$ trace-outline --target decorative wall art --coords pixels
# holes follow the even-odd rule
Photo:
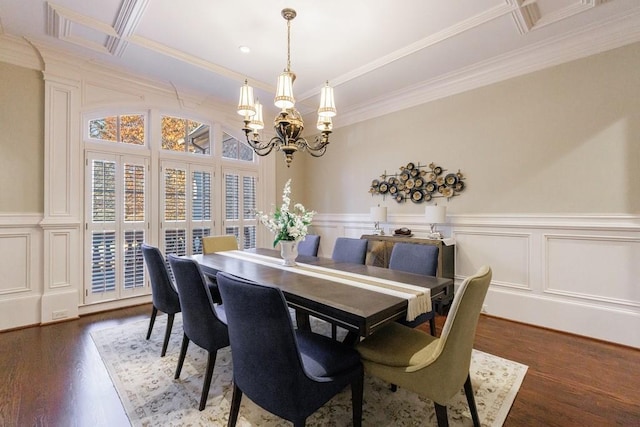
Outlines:
[[[431,162],[428,166],[410,162],[405,166],[401,166],[399,173],[391,174],[383,173],[379,179],[373,179],[369,191],[373,195],[391,196],[396,202],[401,203],[410,200],[415,203],[428,202],[435,198],[445,197],[449,199],[457,195],[465,189],[464,177],[460,170],[456,173],[446,173],[447,170]]]

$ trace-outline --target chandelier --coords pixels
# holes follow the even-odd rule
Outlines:
[[[259,131],[264,128],[262,113],[262,105],[253,96],[253,88],[249,86],[246,79],[241,89],[237,112],[244,117],[244,125],[243,129],[248,143],[257,155],[266,157],[273,149],[284,152],[287,167],[289,167],[295,152],[300,151],[308,151],[313,157],[320,157],[326,152],[326,148],[329,143],[329,135],[332,130],[332,117],[336,115],[336,110],[333,95],[333,88],[329,86],[327,81],[321,91],[320,106],[318,110],[318,116],[317,129],[322,132],[313,142],[309,142],[301,136],[304,126],[302,117],[295,107],[295,100],[293,94],[293,83],[296,77],[290,66],[290,34],[291,22],[296,16],[296,11],[287,7],[280,13],[287,22],[287,61],[286,68],[278,78],[276,94],[274,101],[275,106],[281,109],[280,113],[274,118],[274,127],[276,135],[268,141],[262,140]]]

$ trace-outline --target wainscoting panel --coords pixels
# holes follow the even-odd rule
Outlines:
[[[0,283],[0,295],[30,291],[32,285],[30,277],[30,256],[31,248],[30,235],[27,233],[22,234],[0,233],[0,272],[2,276]]]
[[[72,215],[70,197],[54,197],[54,195],[63,195],[70,194],[72,184],[70,175],[71,167],[69,163],[69,156],[71,139],[75,136],[70,128],[68,118],[71,110],[72,96],[71,91],[65,88],[48,86],[49,93],[49,100],[53,107],[47,110],[51,116],[47,122],[49,124],[48,131],[49,149],[46,154],[51,158],[51,163],[59,167],[50,169],[51,179],[45,181],[48,185],[46,193],[51,197],[44,197],[48,203],[48,212],[51,217]]]
[[[455,280],[457,285],[484,264],[491,265],[494,275],[484,305],[484,311],[490,315],[640,348],[640,288],[638,280],[640,276],[640,215],[585,216],[555,215],[497,215],[448,215],[446,226],[438,227],[448,237],[453,237],[456,245]],[[336,237],[343,235],[357,238],[356,230],[372,231],[368,214],[330,215],[319,214],[314,219],[313,230],[321,236],[322,256],[328,256]],[[393,214],[382,227],[387,232],[406,225],[412,229],[416,237],[424,237],[427,229],[423,216]]]
[[[640,286],[629,286],[629,284],[637,283],[640,278],[640,240],[636,238],[609,236],[569,235],[547,234],[545,238],[546,248],[546,275],[545,292],[601,302],[609,302],[636,307],[640,307]]]
[[[456,278],[464,278],[473,274],[483,265],[491,265],[493,273],[492,285],[503,286],[524,289],[530,289],[530,257],[531,235],[526,233],[499,233],[483,231],[455,231],[453,235],[456,242],[456,251],[455,274]]]
[[[40,305],[42,290],[43,267],[42,262],[42,230],[38,227],[43,215],[26,213],[21,215],[0,215],[0,331],[40,323]]]
[[[71,261],[69,256],[70,252],[70,232],[64,231],[51,231],[49,236],[50,242],[50,246],[49,250],[51,255],[49,259],[51,275],[51,283],[49,283],[49,288],[62,288],[71,286]]]

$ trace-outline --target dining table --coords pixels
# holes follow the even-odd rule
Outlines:
[[[295,310],[297,327],[310,329],[309,315],[348,330],[345,342],[353,344],[361,337],[367,337],[390,322],[408,316],[410,300],[387,289],[378,289],[376,283],[416,287],[430,298],[428,307],[421,310],[431,311],[431,300],[437,299],[453,283],[452,279],[421,275],[380,267],[336,261],[330,258],[299,255],[296,259],[297,266],[284,267],[279,251],[265,248],[255,248],[242,251],[230,251],[192,255],[205,275],[213,277],[220,271],[267,286],[277,287],[282,291],[288,306]]]

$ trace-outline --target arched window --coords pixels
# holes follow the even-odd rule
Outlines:
[[[202,253],[201,238],[213,234],[236,234],[243,248],[255,247],[255,206],[258,166],[251,148],[221,130],[219,136],[212,135],[210,124],[190,118],[150,110],[87,116],[84,128],[85,168],[85,304],[150,293],[140,246],[144,241],[156,245],[165,253],[184,255]],[[236,186],[230,185],[230,175],[240,180]],[[220,148],[214,150],[215,141],[220,142]],[[237,211],[231,216],[228,211],[233,208]]]
[[[138,114],[129,114],[127,115],[119,115],[109,116],[91,120],[89,122],[89,138],[96,140],[127,144],[140,145],[145,145],[145,126],[144,115]]]
[[[161,132],[162,138],[161,145],[162,149],[171,151],[184,152],[203,155],[211,155],[210,126],[190,119],[167,116],[162,116]]]

